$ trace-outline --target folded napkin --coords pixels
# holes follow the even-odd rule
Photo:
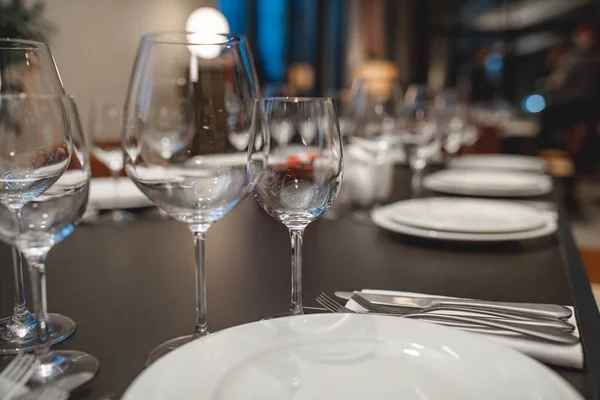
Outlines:
[[[483,331],[477,333],[484,335],[491,340],[500,343],[504,344],[546,364],[563,367],[579,369],[583,369],[583,351],[581,343],[569,345],[549,342],[545,342],[536,339],[532,339],[517,333],[509,332],[505,335],[487,334]],[[451,297],[417,293],[381,290],[362,289],[361,293],[384,294],[400,296],[426,297],[447,298]],[[573,307],[567,306],[573,313],[568,322],[574,325],[576,329],[571,333],[579,339],[579,332],[576,318]],[[353,300],[348,300],[346,306],[354,311],[366,311]],[[451,314],[447,311],[443,311],[444,314]]]

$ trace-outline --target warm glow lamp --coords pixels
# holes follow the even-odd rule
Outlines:
[[[217,45],[213,46],[206,46],[209,44],[223,43],[223,38],[216,34],[229,33],[229,25],[227,20],[223,14],[215,8],[207,7],[202,7],[191,13],[186,22],[186,31],[191,33],[188,36],[188,41],[193,44],[189,45],[190,52],[196,56],[203,59],[212,59],[217,57],[221,51],[221,46]]]

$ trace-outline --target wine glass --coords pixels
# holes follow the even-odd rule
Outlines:
[[[149,364],[172,349],[209,333],[207,320],[205,266],[205,236],[210,226],[238,204],[252,189],[262,171],[267,148],[260,132],[255,132],[256,138],[251,138],[254,103],[259,91],[251,54],[245,37],[229,34],[202,35],[183,32],[150,34],[143,37],[136,60],[125,108],[124,127],[122,141],[125,154],[125,171],[142,192],[161,209],[177,220],[187,224],[194,238],[196,266],[196,323],[193,335],[184,336],[167,341],[151,352],[148,359]],[[165,120],[167,114],[174,116]]]
[[[118,202],[118,192],[121,172],[123,169],[123,155],[121,147],[121,139],[122,117],[121,108],[115,103],[98,100],[93,103],[89,115],[89,132],[91,140],[91,148],[92,152],[97,159],[110,170],[112,180],[114,189],[114,199]],[[104,215],[101,221],[118,223],[128,221],[134,218],[132,214],[115,206],[110,213]]]
[[[14,241],[28,262],[32,286],[33,304],[36,318],[37,336],[35,351],[38,362],[30,381],[32,387],[42,386],[52,381],[69,376],[88,374],[90,379],[98,372],[99,362],[94,356],[78,351],[66,350],[52,351],[49,339],[46,291],[46,268],[45,263],[48,252],[56,245],[71,234],[84,213],[87,205],[91,172],[86,148],[76,107],[72,99],[66,96],[62,98],[67,113],[68,123],[61,128],[65,132],[70,132],[72,139],[72,151],[66,159],[68,166],[66,170],[56,181],[49,184],[44,192],[30,201],[18,210],[20,217]]]
[[[43,43],[25,40],[9,39],[0,39],[0,128],[1,140],[11,141],[14,146],[15,155],[6,154],[7,157],[23,157],[17,153],[28,152],[33,153],[36,145],[42,153],[49,144],[43,141],[52,139],[48,136],[35,138],[36,132],[18,132],[36,121],[42,125],[46,116],[51,121],[59,117],[43,103],[56,103],[48,97],[64,95],[64,90],[53,59],[48,46]],[[15,289],[15,302],[12,316],[0,320],[0,354],[15,354],[19,352],[32,350],[36,335],[35,320],[26,305],[21,260],[21,256],[13,246],[13,265]],[[76,324],[71,320],[56,314],[50,314],[50,338],[53,343],[60,342],[73,333]],[[30,195],[34,196],[45,184],[34,190],[10,186],[9,165],[11,161],[6,159],[7,165],[0,165],[0,170],[3,174],[5,196],[10,190],[19,200],[17,204],[24,204]],[[21,172],[27,165],[19,165]],[[1,203],[6,206],[7,196]],[[6,213],[12,212],[6,208]]]
[[[270,152],[266,170],[256,185],[254,192],[258,202],[267,214],[287,227],[291,238],[291,246],[292,287],[290,309],[290,315],[303,314],[301,277],[302,271],[302,247],[304,230],[308,224],[323,214],[334,202],[339,191],[342,177],[342,144],[334,102],[327,98],[265,98],[257,102],[257,113],[262,114],[262,118],[256,118],[255,131],[266,131],[269,140]],[[273,136],[273,128],[282,120],[294,122],[296,127],[307,121],[316,126],[315,134],[308,137],[299,130],[288,144],[283,147]]]
[[[351,129],[350,145],[347,152],[348,180],[352,193],[354,210],[352,214],[354,218],[363,223],[372,223],[371,216],[371,210],[383,202],[390,196],[393,182],[393,166],[394,162],[403,158],[397,132],[397,118],[403,104],[402,89],[398,79],[391,77],[384,77],[380,78],[368,77],[354,80],[351,88],[349,117]]]
[[[417,103],[416,105],[407,107],[403,110],[402,115],[398,120],[399,132],[399,136],[407,158],[408,163],[412,173],[412,187],[414,195],[418,194],[421,188],[422,180],[425,168],[440,152],[441,144],[441,130],[439,124],[439,114],[435,107],[427,103]]]

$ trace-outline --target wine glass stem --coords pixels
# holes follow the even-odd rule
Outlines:
[[[293,315],[299,315],[303,314],[302,295],[302,251],[304,228],[300,229],[291,229],[289,230],[291,241],[291,258],[292,274],[291,296],[290,313]]]
[[[46,276],[45,265],[45,254],[41,256],[28,257],[29,268],[32,287],[33,307],[36,318],[38,335],[35,352],[42,364],[46,363],[53,358],[50,348],[47,309]]]
[[[411,185],[412,193],[412,197],[416,197],[420,195],[422,191],[423,180],[424,176],[424,169],[422,168],[413,168],[412,170]]]
[[[15,296],[14,317],[18,318],[25,313],[28,313],[26,309],[26,302],[23,279],[22,260],[21,256],[16,247],[12,247],[13,266],[14,276],[15,292]]]
[[[196,272],[196,324],[194,334],[194,338],[202,337],[208,334],[207,311],[206,286],[205,261],[205,245],[206,229],[200,230],[193,229],[195,250]]]
[[[118,199],[119,191],[119,186],[120,170],[115,170],[112,168],[110,168],[111,178],[114,190],[113,195],[114,193],[114,200]],[[113,212],[113,214],[118,213],[121,211],[117,208],[115,208]]]

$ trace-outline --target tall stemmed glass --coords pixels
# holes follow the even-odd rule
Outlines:
[[[397,78],[374,78],[357,78],[352,82],[349,116],[353,123],[352,130],[352,142],[359,144],[378,158],[384,158],[390,155],[397,146],[396,125],[396,118],[403,104],[402,89]]]
[[[413,106],[406,107],[398,121],[401,141],[412,173],[412,185],[413,195],[418,195],[421,189],[423,176],[426,166],[440,153],[441,143],[441,130],[439,124],[439,115],[437,110],[431,105],[427,103],[423,104],[419,103]]]
[[[173,218],[187,224],[194,238],[196,265],[196,323],[193,335],[168,340],[150,353],[149,364],[175,347],[208,334],[205,269],[205,236],[210,226],[238,204],[251,190],[262,172],[267,148],[258,131],[256,139],[250,137],[254,104],[258,88],[251,54],[245,37],[230,34],[204,35],[182,32],[145,35],[142,39],[133,72],[125,108],[124,129],[122,138],[125,155],[125,169],[128,175],[149,199]]]
[[[33,196],[40,190],[29,190],[12,186],[9,175],[13,157],[23,158],[21,153],[31,152],[32,157],[36,146],[43,152],[46,145],[43,138],[35,137],[38,133],[24,131],[25,124],[30,124],[37,120],[42,125],[45,117],[55,118],[54,113],[47,107],[47,103],[56,103],[48,97],[64,95],[64,90],[48,46],[40,42],[12,39],[0,39],[0,130],[1,140],[10,141],[15,145],[14,154],[10,154],[6,147],[1,150],[6,158],[0,165],[3,183],[3,191],[7,193],[12,192],[19,200],[12,208],[25,204],[29,197],[28,192]],[[0,354],[14,354],[20,351],[32,351],[36,335],[35,320],[26,305],[20,254],[13,247],[13,265],[15,289],[15,303],[12,316],[0,320]],[[61,341],[73,333],[76,324],[71,320],[56,314],[51,314],[50,338],[53,343]],[[22,164],[18,167],[22,172],[26,165]],[[46,139],[51,139],[47,134]]]
[[[91,148],[95,157],[110,170],[112,180],[114,189],[114,199],[118,202],[118,192],[120,175],[123,169],[123,156],[121,148],[122,114],[121,108],[115,103],[97,100],[93,102],[89,116],[89,133]],[[102,217],[102,221],[118,222],[124,222],[132,219],[133,215],[126,211],[115,206],[110,213],[106,214]]]
[[[298,315],[303,313],[302,297],[302,248],[304,231],[307,225],[320,216],[332,205],[338,194],[342,177],[342,144],[335,107],[332,99],[322,98],[265,98],[258,101],[257,112],[263,115],[254,126],[254,130],[267,130],[270,148],[269,160],[265,172],[255,188],[255,195],[258,202],[267,214],[287,227],[290,235],[292,255],[291,259],[292,275],[290,315]],[[272,129],[284,120],[300,127],[303,122],[315,125],[315,134],[307,135],[300,130],[285,147],[274,139]]]
[[[39,361],[30,382],[31,386],[40,386],[57,379],[78,374],[86,374],[89,379],[95,375],[99,367],[98,359],[88,354],[77,351],[51,351],[49,337],[46,291],[46,268],[45,263],[48,252],[56,245],[71,234],[84,213],[87,203],[91,173],[87,152],[78,115],[73,100],[67,97],[62,97],[68,121],[62,128],[63,132],[70,132],[72,136],[72,150],[70,156],[63,149],[60,154],[66,154],[68,166],[67,170],[39,196],[33,199],[19,210],[21,223],[15,238],[16,244],[28,262],[32,286],[33,303],[37,326],[37,339],[35,353]]]

